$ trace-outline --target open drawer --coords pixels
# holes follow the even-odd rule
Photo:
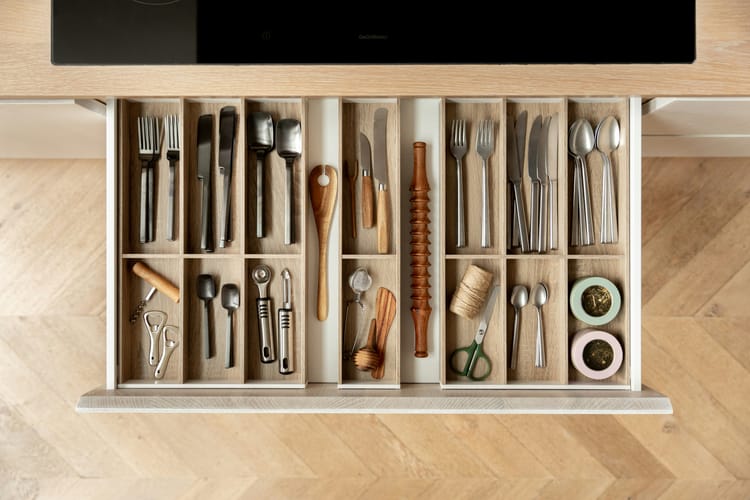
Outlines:
[[[105,386],[80,398],[78,411],[142,411],[500,413],[671,413],[669,399],[641,385],[640,324],[640,98],[582,98],[426,97],[266,98],[239,96],[230,98],[110,99],[107,103],[107,260],[107,377]],[[558,156],[556,247],[545,252],[525,252],[507,243],[509,202],[507,124],[526,111],[529,131],[536,116],[557,116],[558,130],[552,145]],[[574,161],[568,155],[568,126],[583,117],[594,126],[611,114],[620,124],[620,146],[611,153],[619,236],[615,244],[599,244],[602,174],[602,157],[595,151],[587,156],[594,241],[591,246],[570,246]],[[588,325],[573,316],[568,300],[575,281],[589,277],[607,277],[621,296],[619,314],[599,328],[613,334],[622,351],[622,365],[602,381],[586,378],[571,363],[573,335]],[[229,106],[236,111],[236,136],[233,152],[233,177],[229,190],[233,240],[209,253],[201,250],[201,183],[197,176],[199,158],[197,129],[200,116],[213,115],[213,218],[218,240],[224,194],[219,168],[220,112]],[[425,142],[429,205],[429,291],[432,311],[426,332],[428,357],[416,358],[411,306],[410,206],[414,142]],[[166,239],[169,163],[163,150],[154,168],[154,242],[140,243],[140,173],[137,116],[178,116],[181,141],[175,180],[175,239]],[[265,157],[265,236],[257,238],[257,162],[248,134],[250,112],[269,112],[275,125],[284,117],[300,120],[302,152],[293,165],[291,214],[296,226],[293,244],[285,244],[286,179],[284,161],[274,149]],[[479,327],[479,316],[456,315],[449,306],[465,274],[472,265],[490,273],[499,290],[483,347],[492,367],[488,376],[474,381],[451,370],[451,356],[457,348],[470,345]],[[385,141],[388,175],[389,245],[379,252],[376,229],[364,227],[360,208],[363,194],[362,170],[352,184],[346,169],[361,159],[360,133],[375,147],[375,115],[385,108],[387,117]],[[293,334],[290,341],[293,371],[283,373],[278,362],[265,363],[256,306],[260,293],[251,273],[263,263],[272,271],[269,292],[273,319],[282,303],[282,271],[290,272]],[[152,287],[131,271],[140,261],[179,288],[179,303],[157,292],[143,309],[165,311],[179,342],[161,379],[149,358],[150,340],[142,314],[131,324],[131,314]],[[318,238],[308,188],[309,172],[318,165],[329,165],[337,179],[327,263],[328,303],[324,320],[318,320]],[[350,358],[355,336],[362,347],[381,287],[390,291],[397,302],[392,327],[383,348],[383,377],[358,369]],[[530,302],[521,312],[516,368],[510,366],[514,322],[510,294],[515,284],[533,285],[544,281],[549,291],[542,318],[546,364],[535,367],[536,313]],[[451,153],[451,122],[466,119],[468,150],[464,162],[466,241],[458,246],[456,164]],[[474,144],[480,120],[493,121],[494,144],[487,167],[487,211],[482,205],[482,163]],[[241,303],[232,320],[234,334],[227,350],[220,286],[229,283],[237,285]],[[213,275],[216,291],[206,317],[199,294],[198,275]],[[367,270],[371,282],[355,307],[350,277],[359,267]],[[531,197],[527,157],[523,167],[524,202],[528,214]],[[202,332],[204,315],[212,329],[207,356]],[[482,241],[481,226],[486,218],[489,244]]]

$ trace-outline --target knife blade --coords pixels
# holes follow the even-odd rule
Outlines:
[[[550,119],[547,137],[547,159],[549,183],[549,196],[548,194],[549,218],[548,245],[549,249],[558,249],[557,232],[557,218],[558,214],[557,197],[558,161],[558,115],[556,112]]]
[[[197,155],[197,177],[202,183],[201,226],[201,250],[208,252],[213,252],[213,226],[212,222],[211,169],[213,125],[213,115],[203,115],[199,117],[198,128]]]
[[[233,164],[236,122],[237,115],[235,106],[227,106],[222,108],[220,112],[219,129],[220,136],[219,143],[220,148],[219,155],[219,171],[223,176],[223,201],[222,224],[221,235],[219,245],[221,248],[225,248],[227,242],[232,240],[231,230],[230,203],[230,190]]]
[[[375,226],[375,208],[374,189],[372,176],[371,155],[371,148],[369,140],[365,134],[360,133],[359,162],[362,168],[362,222],[364,228],[371,228]]]
[[[387,137],[387,121],[388,111],[384,108],[379,108],[375,111],[374,118],[374,156],[373,175],[378,182],[377,207],[377,249],[378,253],[383,254],[388,253],[389,245],[389,231],[388,198]]]
[[[539,251],[539,224],[540,220],[539,215],[540,181],[538,163],[539,140],[542,132],[542,119],[541,115],[537,115],[533,122],[529,138],[528,157],[528,175],[532,182],[531,193],[531,201],[530,234],[530,245],[531,251]]]
[[[508,120],[506,136],[506,141],[508,148],[507,168],[508,172],[508,177],[513,186],[514,198],[514,208],[513,210],[519,230],[519,235],[522,252],[528,252],[529,248],[528,234],[526,222],[525,207],[523,192],[521,188],[522,172],[522,167],[518,161],[519,156],[517,150],[516,136],[517,132],[512,121]]]
[[[539,144],[538,153],[539,159],[537,163],[539,176],[541,185],[540,191],[539,214],[540,223],[539,224],[539,252],[546,252],[548,248],[547,238],[548,230],[548,186],[549,182],[548,173],[548,149],[547,144],[550,122],[550,117],[544,117],[543,122],[542,131],[539,140]]]

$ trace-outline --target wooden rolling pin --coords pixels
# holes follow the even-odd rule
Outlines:
[[[152,269],[142,262],[138,262],[131,267],[133,273],[143,279],[153,287],[150,290],[146,295],[139,303],[136,307],[135,311],[130,315],[130,322],[135,323],[148,302],[156,291],[160,291],[169,297],[174,303],[179,303],[180,299],[180,290],[163,276]]]
[[[409,189],[412,194],[410,198],[411,228],[411,275],[412,301],[411,314],[413,319],[415,332],[415,357],[423,358],[428,356],[427,328],[432,310],[430,305],[429,260],[430,253],[429,226],[430,222],[429,195],[430,188],[426,172],[426,144],[422,142],[415,142],[413,146],[414,161],[412,182]]]

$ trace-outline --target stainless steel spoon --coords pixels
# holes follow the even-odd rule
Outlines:
[[[216,295],[216,286],[212,275],[208,274],[201,274],[197,276],[196,288],[198,298],[204,301],[204,308],[202,326],[202,343],[204,356],[207,360],[211,357],[210,346],[210,302]]]
[[[539,282],[532,288],[531,295],[532,304],[536,307],[537,313],[537,327],[536,338],[535,361],[535,367],[541,368],[546,366],[546,361],[544,339],[544,334],[542,310],[543,305],[548,301],[548,290],[544,283]]]
[[[511,370],[515,370],[517,365],[518,345],[520,321],[520,310],[528,304],[529,292],[527,287],[523,285],[515,285],[512,290],[510,301],[514,309],[514,324],[512,341],[510,365]]]
[[[248,117],[248,130],[247,134],[248,148],[255,153],[256,157],[256,238],[265,238],[264,212],[264,163],[265,155],[273,149],[274,145],[274,129],[273,120],[271,114],[266,112],[251,112]]]
[[[591,207],[590,194],[586,160],[585,157],[593,151],[595,143],[595,135],[590,123],[585,119],[578,119],[571,127],[569,141],[569,149],[576,159],[579,171],[580,186],[579,193],[579,213],[583,216],[578,219],[583,229],[581,233],[582,238],[580,243],[583,245],[589,245],[593,244],[593,220]]]
[[[240,292],[238,286],[234,284],[226,284],[222,286],[221,295],[222,305],[227,311],[226,329],[225,368],[230,368],[234,366],[233,359],[232,339],[233,339],[233,312],[238,309],[240,305]]]
[[[600,238],[600,243],[616,243],[618,239],[618,229],[615,198],[614,181],[610,156],[620,145],[620,126],[615,116],[607,116],[596,127],[596,146],[603,158],[602,210]]]
[[[284,241],[285,245],[290,245],[294,243],[294,226],[293,207],[294,203],[293,170],[295,160],[301,155],[302,149],[302,138],[301,123],[295,119],[281,119],[277,125],[277,152],[286,162],[286,192],[285,215],[285,236]]]

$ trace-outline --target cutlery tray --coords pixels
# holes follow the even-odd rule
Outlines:
[[[388,389],[397,398],[402,384],[425,383],[448,395],[451,389],[616,389],[640,392],[640,278],[640,227],[629,206],[640,194],[640,136],[631,142],[639,127],[639,98],[370,97],[314,98],[192,98],[113,98],[109,124],[116,145],[110,187],[116,194],[114,207],[112,316],[108,336],[115,347],[109,353],[107,386],[111,389],[242,388],[309,389],[308,383],[328,384],[345,396],[349,389]],[[558,114],[558,248],[542,255],[506,248],[508,188],[506,131],[507,120],[525,110],[529,116]],[[607,115],[617,116],[621,130],[620,146],[611,156],[615,181],[619,242],[579,247],[569,246],[573,162],[567,151],[568,127],[576,118],[588,118],[593,127]],[[578,373],[569,361],[572,335],[587,326],[572,316],[567,299],[574,280],[588,276],[603,276],[614,282],[622,294],[622,310],[612,322],[599,328],[614,334],[625,351],[620,371],[606,380],[592,381]],[[414,359],[414,335],[410,309],[409,226],[409,184],[412,173],[412,143],[426,141],[431,214],[431,307],[428,358]],[[164,149],[156,167],[155,242],[139,243],[139,174],[137,116],[177,114],[180,120],[181,154],[177,169],[175,241],[166,241],[168,165]],[[266,238],[255,238],[255,155],[247,147],[247,113],[268,110],[275,120],[294,117],[302,122],[303,148],[294,168],[295,244],[284,245],[285,168],[275,149],[265,157]],[[376,248],[376,229],[363,228],[361,168],[352,194],[343,162],[358,162],[360,131],[373,143],[373,114],[381,106],[388,110],[387,143],[391,223],[389,252],[380,255]],[[493,364],[489,378],[472,382],[450,370],[449,357],[456,348],[470,345],[479,324],[449,311],[450,300],[466,269],[473,264],[491,272],[501,288],[483,347]],[[276,332],[276,309],[281,306],[282,269],[291,271],[295,373],[281,375],[277,363],[261,364],[255,302],[259,291],[249,275],[261,263],[271,267],[272,317]],[[163,310],[180,332],[180,341],[163,379],[156,382],[147,359],[149,341],[142,318],[132,325],[129,316],[151,287],[129,270],[135,262],[143,262],[175,284],[181,291],[179,304],[157,292],[144,310]],[[308,193],[308,171],[322,163],[336,168],[338,187],[328,258],[329,315],[322,323],[316,318],[317,240]],[[363,345],[379,287],[389,288],[397,298],[397,313],[386,345],[384,378],[376,380],[344,358],[358,331]],[[199,116],[214,114],[213,169],[214,225],[217,243],[213,254],[200,251],[201,183],[197,180],[196,133]],[[509,370],[508,358],[513,326],[513,309],[508,300],[514,284],[525,284],[529,289],[539,280],[547,284],[550,298],[543,308],[547,365],[534,368],[535,310],[530,303],[522,309],[517,370]],[[218,114],[224,106],[235,106],[238,114],[231,196],[233,240],[224,249],[217,246],[223,193],[218,167]],[[450,124],[453,119],[467,119],[468,151],[464,159],[467,232],[466,247],[456,248],[456,164],[450,153]],[[480,120],[494,120],[495,144],[489,167],[491,248],[480,245],[481,160],[476,152],[475,136]],[[196,292],[196,277],[204,272],[214,275],[218,294],[211,304],[212,358],[203,357],[200,333],[203,305]],[[224,368],[224,334],[226,311],[221,307],[220,287],[229,282],[240,288],[240,307],[234,316],[234,367]],[[347,279],[357,267],[367,267],[373,286],[361,296],[367,312],[355,315],[344,332],[346,302],[354,298]],[[596,242],[600,223],[602,159],[596,150],[587,157]],[[525,163],[523,185],[528,219],[531,192]],[[352,235],[352,195],[355,202],[356,239]]]

